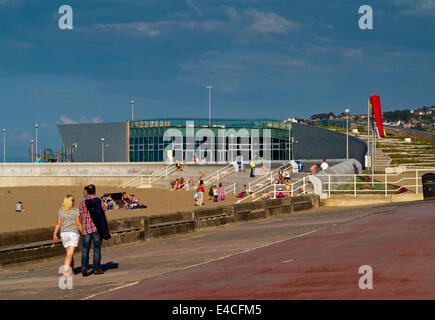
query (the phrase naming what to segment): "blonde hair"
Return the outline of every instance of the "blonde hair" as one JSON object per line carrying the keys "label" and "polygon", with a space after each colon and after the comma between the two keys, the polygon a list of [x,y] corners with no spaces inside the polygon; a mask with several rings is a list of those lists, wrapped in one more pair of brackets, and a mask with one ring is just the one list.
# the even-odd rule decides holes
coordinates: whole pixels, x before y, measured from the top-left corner
{"label": "blonde hair", "polygon": [[72,195],[68,194],[64,199],[62,205],[61,204],[61,208],[63,211],[67,211],[73,208],[74,197]]}

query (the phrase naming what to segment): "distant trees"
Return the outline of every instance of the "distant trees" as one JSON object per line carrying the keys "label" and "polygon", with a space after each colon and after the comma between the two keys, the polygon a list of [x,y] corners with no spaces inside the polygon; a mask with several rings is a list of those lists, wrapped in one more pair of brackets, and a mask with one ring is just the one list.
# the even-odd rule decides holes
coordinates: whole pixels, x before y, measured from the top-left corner
{"label": "distant trees", "polygon": [[387,122],[403,121],[407,122],[410,120],[411,116],[410,110],[408,109],[404,110],[399,110],[384,112],[383,115],[383,120]]}
{"label": "distant trees", "polygon": [[335,118],[335,116],[333,112],[329,112],[331,113],[327,113],[313,114],[310,118],[310,120],[320,119],[321,120],[327,120],[331,118],[329,117]]}

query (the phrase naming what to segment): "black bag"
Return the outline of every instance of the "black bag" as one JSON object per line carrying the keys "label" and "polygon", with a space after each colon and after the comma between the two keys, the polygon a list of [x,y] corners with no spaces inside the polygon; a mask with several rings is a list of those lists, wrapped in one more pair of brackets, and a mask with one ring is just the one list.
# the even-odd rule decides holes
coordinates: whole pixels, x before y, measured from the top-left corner
{"label": "black bag", "polygon": [[97,231],[102,239],[107,240],[111,238],[110,232],[108,226],[105,214],[103,209],[101,205],[101,199],[100,199],[97,197],[85,200],[85,203],[88,210],[91,218],[94,224],[97,229]]}

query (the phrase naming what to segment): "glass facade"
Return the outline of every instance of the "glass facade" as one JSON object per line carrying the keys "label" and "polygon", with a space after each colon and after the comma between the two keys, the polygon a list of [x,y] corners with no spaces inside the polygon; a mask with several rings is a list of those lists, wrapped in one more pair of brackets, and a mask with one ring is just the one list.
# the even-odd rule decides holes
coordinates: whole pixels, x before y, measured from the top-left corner
{"label": "glass facade", "polygon": [[214,119],[209,123],[208,119],[154,119],[150,120],[139,120],[129,122],[129,162],[164,162],[171,153],[174,160],[192,161],[195,157],[198,162],[205,157],[207,162],[226,162],[235,161],[237,157],[242,156],[244,161],[249,160],[252,156],[256,159],[262,159],[276,161],[289,159],[289,139],[290,131],[289,124],[281,121],[265,119],[258,120],[244,120]]}

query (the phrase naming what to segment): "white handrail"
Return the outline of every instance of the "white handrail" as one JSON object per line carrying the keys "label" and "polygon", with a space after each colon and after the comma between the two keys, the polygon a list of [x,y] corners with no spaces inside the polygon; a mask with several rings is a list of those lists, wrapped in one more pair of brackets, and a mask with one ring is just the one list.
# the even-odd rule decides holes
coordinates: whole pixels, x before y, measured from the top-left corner
{"label": "white handrail", "polygon": [[161,169],[154,172],[153,174],[149,175],[140,175],[133,178],[129,180],[122,185],[122,188],[131,187],[137,187],[144,184],[144,178],[148,178],[148,184],[150,184],[155,181],[159,179],[168,177],[171,174],[175,171],[175,167],[165,165],[165,167]]}
{"label": "white handrail", "polygon": [[288,162],[273,170],[268,174],[257,179],[253,181],[248,184],[248,192],[251,192],[256,193],[258,190],[259,187],[260,189],[265,185],[272,185],[276,174],[281,170],[285,170],[289,167],[293,167],[291,163],[292,162]]}
{"label": "white handrail", "polygon": [[[372,174],[328,174],[328,181],[323,181],[322,183],[328,190],[327,194],[329,198],[332,193],[352,193],[356,198],[358,194],[366,194],[370,193],[383,194],[387,197],[389,194],[393,194],[401,190],[406,189],[412,193],[415,188],[415,194],[419,194],[422,189],[421,174],[425,172],[435,172],[435,168],[427,168],[423,169],[415,169],[415,174],[415,175],[406,177],[406,176],[397,177],[406,173],[407,172],[412,174],[413,170],[409,170],[401,173],[389,174],[384,173],[371,175]],[[349,185],[349,184],[353,185],[351,189],[340,189],[338,185]],[[357,181],[358,177],[370,178],[368,181]],[[371,188],[362,189],[357,186],[371,185]],[[330,179],[333,178],[339,178],[341,177],[347,180],[337,182],[337,179]]]}
{"label": "white handrail", "polygon": [[215,172],[203,178],[204,184],[204,185],[208,185],[212,183],[217,182],[221,179],[225,177],[234,172],[235,172],[234,165],[232,164],[230,164],[226,166],[222,168],[221,168]]}

